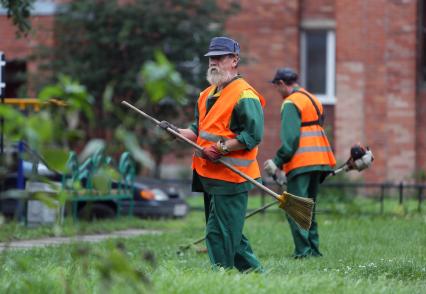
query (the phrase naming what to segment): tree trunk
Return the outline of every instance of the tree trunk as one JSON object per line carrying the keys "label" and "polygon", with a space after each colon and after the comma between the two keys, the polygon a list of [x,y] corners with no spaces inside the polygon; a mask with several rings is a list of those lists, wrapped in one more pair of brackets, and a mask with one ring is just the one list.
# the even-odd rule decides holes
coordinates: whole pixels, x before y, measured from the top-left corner
{"label": "tree trunk", "polygon": [[154,153],[154,159],[155,163],[154,172],[154,177],[159,179],[161,175],[161,165],[163,157],[163,154],[159,152],[158,153]]}

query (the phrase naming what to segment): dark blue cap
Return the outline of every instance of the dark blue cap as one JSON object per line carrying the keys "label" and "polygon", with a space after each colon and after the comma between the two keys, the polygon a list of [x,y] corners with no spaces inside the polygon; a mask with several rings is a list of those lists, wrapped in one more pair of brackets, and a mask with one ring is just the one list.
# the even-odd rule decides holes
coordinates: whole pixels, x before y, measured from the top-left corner
{"label": "dark blue cap", "polygon": [[239,55],[240,51],[240,47],[238,43],[234,40],[227,37],[215,37],[211,40],[208,51],[204,56],[215,56],[231,54],[235,54]]}
{"label": "dark blue cap", "polygon": [[285,67],[286,68],[282,68],[278,69],[273,79],[274,80],[269,81],[272,83],[276,83],[280,80],[282,80],[284,83],[289,85],[294,83],[297,82],[298,78],[298,76],[296,72],[291,68]]}

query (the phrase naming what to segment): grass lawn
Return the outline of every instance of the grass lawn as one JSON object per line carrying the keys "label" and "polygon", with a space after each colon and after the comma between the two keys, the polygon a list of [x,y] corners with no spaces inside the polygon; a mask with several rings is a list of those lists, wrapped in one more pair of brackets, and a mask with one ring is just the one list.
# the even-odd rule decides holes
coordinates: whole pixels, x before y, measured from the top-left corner
{"label": "grass lawn", "polygon": [[[207,254],[201,254],[192,249],[181,255],[176,254],[178,247],[202,236],[204,227],[203,212],[193,211],[183,220],[144,221],[131,219],[115,221],[117,227],[122,222],[122,227],[162,228],[164,233],[157,235],[149,235],[118,241],[106,241],[96,244],[78,244],[30,250],[9,250],[0,254],[1,271],[0,276],[0,293],[134,293],[138,292],[155,293],[411,293],[426,293],[426,215],[412,212],[406,213],[403,208],[381,216],[369,213],[363,214],[346,208],[347,213],[327,214],[318,214],[321,246],[324,257],[301,260],[291,259],[293,246],[288,225],[283,214],[274,209],[264,215],[257,215],[246,221],[245,231],[253,248],[266,270],[264,274],[241,274],[236,271],[211,271]],[[253,208],[259,207],[258,199],[250,204]],[[111,222],[103,224],[108,229],[112,227]],[[98,229],[102,227],[102,223],[97,223]],[[363,206],[362,200],[356,204]]]}

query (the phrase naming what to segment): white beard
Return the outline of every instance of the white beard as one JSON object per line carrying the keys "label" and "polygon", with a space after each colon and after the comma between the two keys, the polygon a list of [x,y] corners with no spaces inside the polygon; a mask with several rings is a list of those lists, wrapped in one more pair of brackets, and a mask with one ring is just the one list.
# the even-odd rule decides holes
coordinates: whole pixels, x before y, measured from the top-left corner
{"label": "white beard", "polygon": [[214,85],[217,86],[222,85],[228,82],[233,78],[230,72],[222,70],[216,67],[209,67],[207,71],[207,76],[206,78],[210,85]]}

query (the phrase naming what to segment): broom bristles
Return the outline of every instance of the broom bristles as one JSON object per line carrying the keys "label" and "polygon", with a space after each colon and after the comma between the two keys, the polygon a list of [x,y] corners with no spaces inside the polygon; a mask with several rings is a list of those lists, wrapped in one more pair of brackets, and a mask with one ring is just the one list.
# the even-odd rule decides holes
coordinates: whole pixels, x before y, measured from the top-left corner
{"label": "broom bristles", "polygon": [[310,198],[306,198],[297,196],[287,192],[285,192],[281,195],[283,200],[281,203],[280,207],[285,210],[288,215],[295,221],[298,226],[306,230],[308,230],[311,226],[314,205],[314,201]]}

